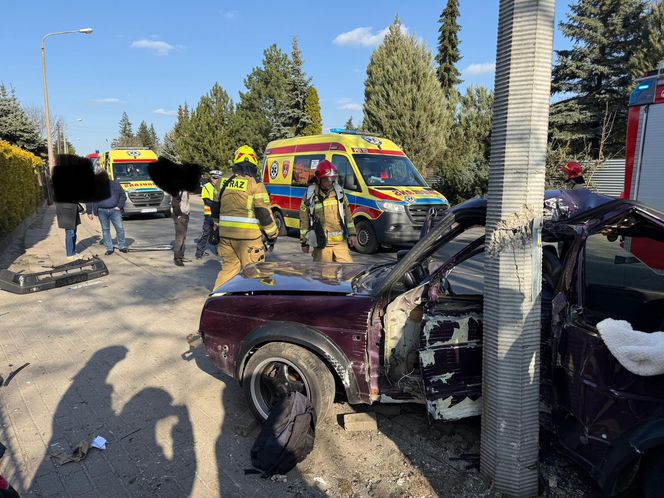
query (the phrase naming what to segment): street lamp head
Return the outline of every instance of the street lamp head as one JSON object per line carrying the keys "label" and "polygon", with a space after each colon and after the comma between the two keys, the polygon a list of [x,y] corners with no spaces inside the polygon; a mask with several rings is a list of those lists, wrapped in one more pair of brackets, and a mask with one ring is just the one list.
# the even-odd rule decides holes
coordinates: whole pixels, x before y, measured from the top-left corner
{"label": "street lamp head", "polygon": [[84,28],[77,31],[80,33],[86,34],[90,34],[94,31],[93,30],[92,28]]}

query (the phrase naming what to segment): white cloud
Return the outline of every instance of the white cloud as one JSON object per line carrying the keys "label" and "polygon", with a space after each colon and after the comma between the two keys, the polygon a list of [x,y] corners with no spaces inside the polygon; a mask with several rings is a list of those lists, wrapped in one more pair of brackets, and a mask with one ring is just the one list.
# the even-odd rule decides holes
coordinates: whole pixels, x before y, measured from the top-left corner
{"label": "white cloud", "polygon": [[94,102],[101,103],[119,103],[122,101],[118,98],[111,97],[113,98],[105,98],[95,99]]}
{"label": "white cloud", "polygon": [[490,74],[495,73],[495,62],[488,62],[486,63],[476,64],[472,64],[465,68],[462,72],[464,76],[475,76],[485,74]]}
{"label": "white cloud", "polygon": [[153,110],[153,113],[158,115],[165,116],[176,116],[178,111],[174,110],[167,110],[162,108],[158,108],[158,109]]}
{"label": "white cloud", "polygon": [[347,111],[356,112],[360,112],[363,108],[362,104],[352,102],[352,99],[348,98],[343,98],[338,100],[337,104],[339,109]]}
{"label": "white cloud", "polygon": [[175,47],[167,42],[155,40],[141,39],[143,40],[138,40],[131,43],[131,47],[134,48],[144,49],[152,52],[156,55],[161,56],[165,56],[169,55],[171,51],[175,50]]}
{"label": "white cloud", "polygon": [[[359,27],[350,31],[342,33],[336,36],[332,43],[343,46],[352,46],[371,47],[378,46],[383,40],[389,29],[389,26],[376,33],[373,32],[373,28],[369,27]],[[407,33],[407,28],[403,25],[401,25],[401,32],[405,34]]]}
{"label": "white cloud", "polygon": [[233,19],[238,15],[238,11],[236,10],[228,11],[220,10],[219,13],[221,15],[228,20]]}

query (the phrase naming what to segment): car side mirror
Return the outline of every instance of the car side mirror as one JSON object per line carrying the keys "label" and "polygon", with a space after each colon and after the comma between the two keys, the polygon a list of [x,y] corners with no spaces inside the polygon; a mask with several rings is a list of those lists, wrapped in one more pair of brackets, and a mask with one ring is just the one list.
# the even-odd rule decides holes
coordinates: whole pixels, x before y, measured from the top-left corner
{"label": "car side mirror", "polygon": [[408,254],[409,250],[407,249],[401,249],[403,250],[398,250],[396,254],[397,261],[401,260],[402,258]]}

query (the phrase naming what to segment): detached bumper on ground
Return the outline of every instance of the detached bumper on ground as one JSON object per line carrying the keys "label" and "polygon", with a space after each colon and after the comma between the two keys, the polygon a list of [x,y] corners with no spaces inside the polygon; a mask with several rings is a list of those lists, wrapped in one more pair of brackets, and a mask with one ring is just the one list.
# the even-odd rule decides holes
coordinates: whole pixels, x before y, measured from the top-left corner
{"label": "detached bumper on ground", "polygon": [[29,273],[17,273],[4,269],[0,271],[0,289],[17,294],[25,294],[37,292],[54,288],[72,285],[108,275],[108,270],[104,262],[98,258],[94,257],[89,259],[81,259],[62,265],[56,266],[49,270],[43,272]]}

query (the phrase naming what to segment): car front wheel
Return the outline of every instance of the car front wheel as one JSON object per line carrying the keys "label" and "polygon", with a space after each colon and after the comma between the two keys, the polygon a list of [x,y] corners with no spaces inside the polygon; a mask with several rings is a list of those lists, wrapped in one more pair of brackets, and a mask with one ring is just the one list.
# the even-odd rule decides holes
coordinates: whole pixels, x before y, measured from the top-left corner
{"label": "car front wheel", "polygon": [[334,399],[334,378],[330,370],[317,356],[308,350],[296,345],[285,343],[269,343],[256,351],[250,358],[246,366],[243,377],[243,389],[248,403],[256,418],[262,422],[266,420],[272,407],[284,396],[293,391],[301,392],[309,399],[316,414],[316,421],[323,420]]}

